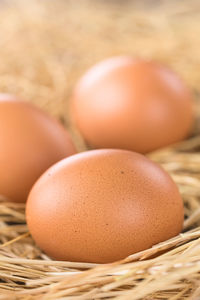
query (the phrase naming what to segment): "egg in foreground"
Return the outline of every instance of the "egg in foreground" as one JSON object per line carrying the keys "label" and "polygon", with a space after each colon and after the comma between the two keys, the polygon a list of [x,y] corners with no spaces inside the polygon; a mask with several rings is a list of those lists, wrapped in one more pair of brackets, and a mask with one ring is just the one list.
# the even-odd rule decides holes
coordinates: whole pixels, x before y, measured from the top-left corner
{"label": "egg in foreground", "polygon": [[95,65],[82,76],[75,87],[71,102],[72,116],[75,124],[78,128],[89,146],[93,148],[115,148],[131,150],[141,153],[147,153],[180,141],[184,139],[190,132],[193,124],[193,103],[191,95],[187,87],[177,75],[169,69],[157,63],[140,59],[133,59],[132,57],[124,56],[107,59]]}
{"label": "egg in foreground", "polygon": [[55,163],[64,158],[77,152],[76,151],[70,136],[66,129],[56,120],[29,103],[17,100],[13,95],[0,94],[0,179],[0,195],[17,202],[25,202],[32,186],[42,173]]}
{"label": "egg in foreground", "polygon": [[123,150],[93,150],[72,156],[59,162],[46,171],[34,186],[29,195],[26,210],[27,223],[34,240],[50,257],[60,260],[100,263],[107,263],[122,259],[129,255],[148,248],[160,242],[177,235],[182,230],[183,222],[183,203],[176,185],[167,173],[156,164],[140,154]]}

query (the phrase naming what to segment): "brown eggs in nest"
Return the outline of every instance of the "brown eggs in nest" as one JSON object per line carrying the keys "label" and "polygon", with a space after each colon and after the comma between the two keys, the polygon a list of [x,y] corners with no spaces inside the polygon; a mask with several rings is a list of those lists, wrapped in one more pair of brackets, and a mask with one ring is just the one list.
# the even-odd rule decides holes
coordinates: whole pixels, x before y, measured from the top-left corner
{"label": "brown eggs in nest", "polygon": [[76,151],[69,134],[63,126],[56,120],[32,105],[18,100],[14,96],[2,94],[0,96],[0,195],[17,202],[25,202],[31,188],[40,175],[56,162],[72,154],[76,153]]}
{"label": "brown eggs in nest", "polygon": [[79,261],[84,262],[106,263],[116,261],[134,253],[148,248],[160,242],[175,236],[181,231],[183,223],[183,203],[177,187],[168,174],[159,166],[140,154],[124,150],[117,150],[94,150],[74,155],[55,164],[38,180],[31,191],[27,202],[26,215],[29,229],[35,241],[49,256],[59,260]]}
{"label": "brown eggs in nest", "polygon": [[193,123],[192,98],[188,89],[178,76],[169,69],[157,63],[129,57],[114,57],[103,61],[94,66],[85,73],[79,81],[74,90],[72,101],[72,116],[77,126],[88,144],[93,148],[115,148],[126,149],[142,153],[146,153],[154,150],[180,141],[186,137],[190,131]]}

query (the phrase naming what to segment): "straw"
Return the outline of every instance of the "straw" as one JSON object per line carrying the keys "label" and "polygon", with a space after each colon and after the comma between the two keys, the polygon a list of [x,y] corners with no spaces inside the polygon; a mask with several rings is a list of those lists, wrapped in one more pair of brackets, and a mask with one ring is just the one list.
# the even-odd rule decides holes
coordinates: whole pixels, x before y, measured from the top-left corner
{"label": "straw", "polygon": [[176,182],[183,198],[185,209],[184,231],[179,235],[142,252],[134,254],[121,261],[106,265],[99,265],[86,263],[55,261],[46,256],[35,244],[28,231],[25,221],[24,204],[17,204],[0,197],[0,300],[36,300],[113,299],[118,300],[155,299],[200,299],[200,180],[200,138],[199,134],[200,124],[200,107],[199,103],[200,87],[200,58],[199,54],[200,44],[200,4],[198,0],[182,1],[162,1],[145,5],[143,1],[76,1],[64,0],[40,1],[32,0],[28,1],[12,0],[0,2],[0,91],[14,94],[37,105],[58,118],[68,127],[79,150],[83,151],[87,148],[79,133],[71,124],[68,111],[71,92],[77,80],[85,70],[97,61],[113,55],[129,54],[159,61],[171,67],[177,71],[191,89],[194,96],[196,123],[190,137],[183,142],[147,155],[164,167]]}

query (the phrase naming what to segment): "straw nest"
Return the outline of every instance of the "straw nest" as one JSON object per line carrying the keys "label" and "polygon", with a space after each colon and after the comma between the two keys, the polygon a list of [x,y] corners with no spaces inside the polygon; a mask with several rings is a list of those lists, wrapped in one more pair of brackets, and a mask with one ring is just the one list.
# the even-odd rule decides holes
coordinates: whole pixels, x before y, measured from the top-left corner
{"label": "straw nest", "polygon": [[[25,221],[24,204],[15,204],[0,198],[0,299],[18,299],[22,300],[43,299],[49,300],[64,299],[199,299],[200,295],[200,158],[199,152],[200,148],[199,124],[200,110],[198,99],[200,88],[200,58],[199,54],[200,44],[200,29],[199,25],[200,9],[199,1],[160,1],[150,5],[146,8],[133,1],[63,1],[59,0],[45,1],[0,1],[0,91],[14,93],[36,104],[59,118],[69,127],[67,108],[71,90],[76,80],[88,66],[105,57],[126,53],[158,60],[167,64],[180,73],[194,92],[195,102],[196,125],[191,137],[179,145],[150,154],[153,160],[161,164],[172,176],[178,185],[185,204],[185,220],[183,233],[176,237],[143,252],[130,256],[122,261],[106,265],[52,261],[36,247],[28,232]],[[72,127],[72,133],[79,150],[85,150],[84,143]]]}

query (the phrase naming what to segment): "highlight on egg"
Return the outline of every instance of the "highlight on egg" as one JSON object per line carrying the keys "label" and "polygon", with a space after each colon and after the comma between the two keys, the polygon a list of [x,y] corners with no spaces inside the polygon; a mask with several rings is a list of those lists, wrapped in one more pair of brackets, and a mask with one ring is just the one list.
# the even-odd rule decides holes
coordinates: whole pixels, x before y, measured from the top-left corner
{"label": "highlight on egg", "polygon": [[21,202],[25,202],[31,188],[40,175],[52,165],[62,159],[77,152],[69,134],[65,128],[55,119],[29,103],[21,101],[14,96],[5,94],[0,94],[0,167],[0,195],[3,196],[12,201]]}
{"label": "highlight on egg", "polygon": [[26,215],[28,227],[33,238],[39,247],[50,257],[60,260],[99,263],[107,263],[122,259],[132,254],[145,249],[179,234],[183,225],[183,203],[177,187],[171,178],[161,167],[144,156],[130,151],[111,149],[104,149],[100,150],[93,150],[71,156],[59,162],[46,171],[34,185],[29,195],[26,210]]}
{"label": "highlight on egg", "polygon": [[72,119],[74,123],[80,131],[88,145],[93,148],[115,148],[126,149],[142,153],[147,153],[157,149],[180,141],[187,137],[191,130],[193,123],[193,102],[190,92],[182,80],[173,72],[168,68],[152,61],[147,61],[126,56],[120,56],[107,59],[98,63],[89,69],[80,79],[74,89],[71,102]]}

